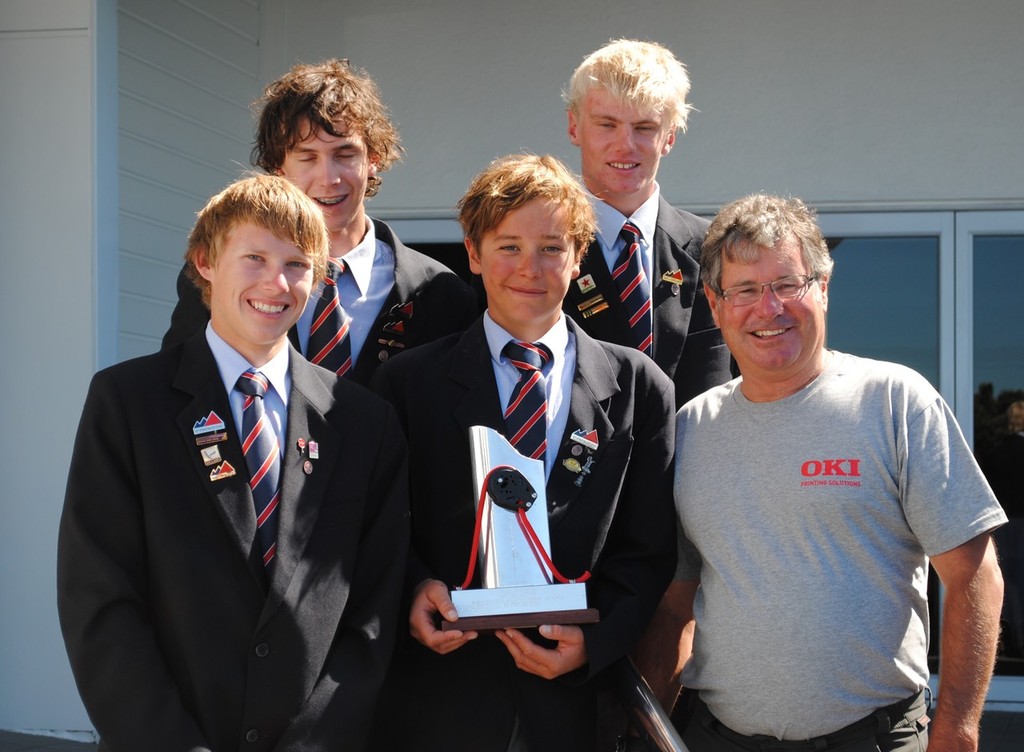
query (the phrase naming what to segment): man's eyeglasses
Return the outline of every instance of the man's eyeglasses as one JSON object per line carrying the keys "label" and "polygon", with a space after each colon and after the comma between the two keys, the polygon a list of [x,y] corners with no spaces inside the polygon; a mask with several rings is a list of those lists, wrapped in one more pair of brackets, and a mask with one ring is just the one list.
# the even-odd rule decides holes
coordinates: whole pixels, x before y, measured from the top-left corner
{"label": "man's eyeglasses", "polygon": [[767,283],[738,285],[722,290],[720,296],[734,307],[748,306],[757,303],[762,297],[766,287],[770,287],[777,298],[784,300],[796,299],[802,297],[806,292],[811,284],[817,280],[817,276],[807,275],[794,275],[782,277]]}

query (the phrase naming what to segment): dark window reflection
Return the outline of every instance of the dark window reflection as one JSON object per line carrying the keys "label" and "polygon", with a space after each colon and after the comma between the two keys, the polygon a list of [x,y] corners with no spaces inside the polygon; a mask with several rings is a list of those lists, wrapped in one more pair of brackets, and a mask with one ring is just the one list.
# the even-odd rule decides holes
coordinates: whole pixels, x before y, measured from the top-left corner
{"label": "dark window reflection", "polygon": [[1004,579],[1004,603],[1002,615],[1002,635],[997,664],[997,675],[1024,675],[1024,296],[1021,291],[1024,274],[1024,236],[983,236],[974,239],[974,308],[973,315],[975,397],[974,401],[975,453],[1011,522],[995,533]]}
{"label": "dark window reflection", "polygon": [[469,282],[472,277],[469,267],[466,249],[461,242],[437,242],[433,243],[423,242],[410,243],[416,250],[441,262],[457,274],[465,281]]}
{"label": "dark window reflection", "polygon": [[829,284],[828,347],[866,357],[905,364],[923,374],[935,387],[939,389],[939,356],[938,275],[939,239],[933,237],[914,237],[829,238],[828,242],[835,260],[834,277]]}

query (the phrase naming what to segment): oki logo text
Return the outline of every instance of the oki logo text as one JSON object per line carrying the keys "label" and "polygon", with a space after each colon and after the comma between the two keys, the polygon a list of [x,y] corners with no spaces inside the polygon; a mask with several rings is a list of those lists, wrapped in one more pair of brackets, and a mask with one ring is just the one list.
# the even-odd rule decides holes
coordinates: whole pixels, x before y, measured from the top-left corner
{"label": "oki logo text", "polygon": [[806,479],[801,482],[801,486],[860,486],[860,459],[845,458],[809,459],[800,466],[800,473]]}

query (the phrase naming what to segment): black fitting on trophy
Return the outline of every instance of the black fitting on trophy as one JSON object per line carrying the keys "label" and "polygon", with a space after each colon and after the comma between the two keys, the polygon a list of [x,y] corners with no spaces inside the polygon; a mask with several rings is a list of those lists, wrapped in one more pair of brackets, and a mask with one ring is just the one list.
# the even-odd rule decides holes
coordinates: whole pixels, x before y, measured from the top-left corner
{"label": "black fitting on trophy", "polygon": [[511,467],[501,467],[495,469],[490,475],[487,490],[489,495],[498,506],[506,510],[515,511],[521,509],[525,511],[529,510],[537,498],[537,493],[529,482],[521,472]]}

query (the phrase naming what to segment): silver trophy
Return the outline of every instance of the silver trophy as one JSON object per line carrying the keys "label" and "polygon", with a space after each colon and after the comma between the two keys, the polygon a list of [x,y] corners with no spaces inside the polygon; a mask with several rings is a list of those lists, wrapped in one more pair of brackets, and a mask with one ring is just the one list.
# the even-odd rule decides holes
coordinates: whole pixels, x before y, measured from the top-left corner
{"label": "silver trophy", "polygon": [[501,434],[487,427],[472,426],[470,433],[475,500],[480,500],[486,485],[486,495],[478,506],[479,530],[477,561],[469,563],[480,567],[482,588],[454,589],[450,595],[460,617],[456,622],[443,622],[443,628],[464,630],[597,622],[598,611],[587,608],[585,583],[581,581],[565,581],[551,564],[544,463],[524,456],[517,452]]}

